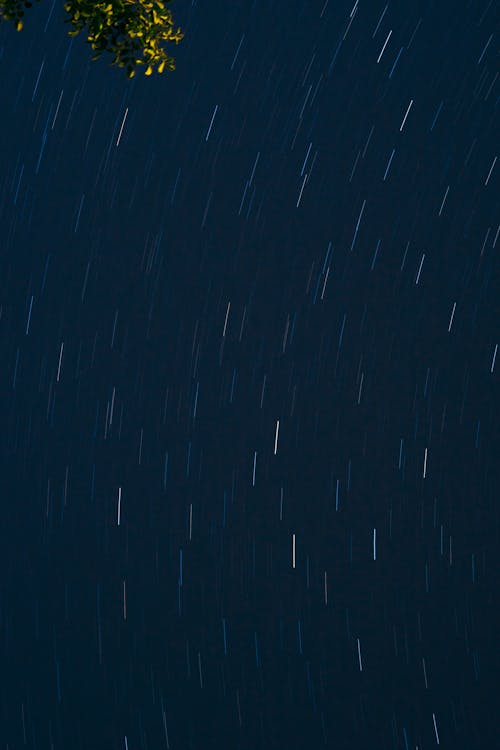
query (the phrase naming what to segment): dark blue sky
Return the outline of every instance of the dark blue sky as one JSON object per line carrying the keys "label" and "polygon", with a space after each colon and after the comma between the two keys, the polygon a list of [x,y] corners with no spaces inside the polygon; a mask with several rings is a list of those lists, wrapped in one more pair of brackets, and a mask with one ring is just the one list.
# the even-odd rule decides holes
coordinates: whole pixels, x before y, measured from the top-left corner
{"label": "dark blue sky", "polygon": [[494,707],[498,671],[499,427],[498,31],[493,3],[399,3],[267,2],[171,3],[174,19],[184,30],[175,73],[129,80],[104,57],[94,63],[84,37],[68,38],[61,3],[47,0],[27,11],[22,34],[0,24],[0,675],[0,750],[158,750],[267,749],[405,750],[493,748],[498,737]]}

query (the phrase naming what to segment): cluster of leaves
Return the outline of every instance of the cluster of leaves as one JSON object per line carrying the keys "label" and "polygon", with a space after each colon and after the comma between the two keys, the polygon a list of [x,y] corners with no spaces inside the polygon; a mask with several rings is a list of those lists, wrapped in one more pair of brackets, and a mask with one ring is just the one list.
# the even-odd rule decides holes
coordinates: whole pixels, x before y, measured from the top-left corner
{"label": "cluster of leaves", "polygon": [[[101,2],[93,0],[67,0],[63,7],[70,17],[65,21],[72,25],[68,35],[75,36],[85,29],[87,34],[87,41],[95,52],[93,60],[98,59],[104,51],[112,53],[114,57],[112,63],[126,69],[128,76],[133,78],[137,66],[145,65],[145,75],[151,75],[155,67],[160,74],[166,69],[175,70],[175,60],[165,52],[164,42],[178,43],[184,36],[179,27],[175,30],[171,12],[164,7],[169,0],[105,0]],[[23,23],[24,9],[32,6],[31,0],[0,0],[0,19],[13,21],[18,31],[22,29]]]}
{"label": "cluster of leaves", "polygon": [[0,20],[13,21],[17,31],[21,31],[23,25],[24,9],[32,7],[32,2],[29,0],[0,0]]}

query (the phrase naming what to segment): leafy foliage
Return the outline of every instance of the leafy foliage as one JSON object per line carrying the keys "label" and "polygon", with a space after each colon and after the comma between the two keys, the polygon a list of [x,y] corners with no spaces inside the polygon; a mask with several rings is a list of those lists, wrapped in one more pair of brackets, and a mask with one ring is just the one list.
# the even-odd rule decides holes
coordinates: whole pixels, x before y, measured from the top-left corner
{"label": "leafy foliage", "polygon": [[[75,36],[85,30],[87,41],[95,52],[92,59],[96,61],[105,51],[113,54],[113,64],[126,69],[127,74],[130,78],[135,75],[136,67],[144,65],[145,75],[151,75],[155,67],[159,74],[166,69],[175,70],[175,59],[167,54],[163,44],[170,42],[177,44],[184,36],[180,28],[174,29],[172,14],[165,6],[171,0],[105,0],[101,2],[92,0],[67,0],[63,6],[69,17],[65,22],[71,24],[70,36]],[[0,0],[0,20],[12,21],[19,32],[23,26],[24,9],[32,6],[31,0]]]}

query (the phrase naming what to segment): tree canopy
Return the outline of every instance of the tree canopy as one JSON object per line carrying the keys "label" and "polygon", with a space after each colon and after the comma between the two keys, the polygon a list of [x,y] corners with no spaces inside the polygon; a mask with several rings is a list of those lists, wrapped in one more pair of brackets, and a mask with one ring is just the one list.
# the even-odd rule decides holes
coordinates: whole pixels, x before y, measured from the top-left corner
{"label": "tree canopy", "polygon": [[[171,71],[175,69],[175,61],[165,50],[165,43],[178,43],[184,36],[180,28],[175,29],[171,11],[164,6],[171,0],[105,0],[101,2],[93,0],[65,0],[64,9],[69,16],[65,22],[72,25],[68,35],[75,36],[83,31],[87,36],[87,41],[94,51],[93,60],[97,59],[106,51],[114,56],[111,64],[124,68],[130,78],[134,77],[137,66],[144,66],[144,75],[151,75],[155,68],[159,74],[166,69]],[[32,7],[32,0],[0,0],[0,20],[12,21],[17,31],[22,30],[25,9]]]}

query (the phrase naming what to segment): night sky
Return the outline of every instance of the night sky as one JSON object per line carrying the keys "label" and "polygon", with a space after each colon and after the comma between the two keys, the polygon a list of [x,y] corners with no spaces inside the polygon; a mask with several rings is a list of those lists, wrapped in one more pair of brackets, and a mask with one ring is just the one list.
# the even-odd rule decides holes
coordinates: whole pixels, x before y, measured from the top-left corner
{"label": "night sky", "polygon": [[22,33],[2,22],[0,32],[0,750],[368,750],[492,749],[498,746],[500,535],[499,319],[498,8],[494,2],[336,3],[332,0],[175,2],[170,7],[186,38],[173,49],[177,71],[130,80],[105,57],[94,63],[84,37],[68,38],[62,0],[45,0],[28,11]]}

